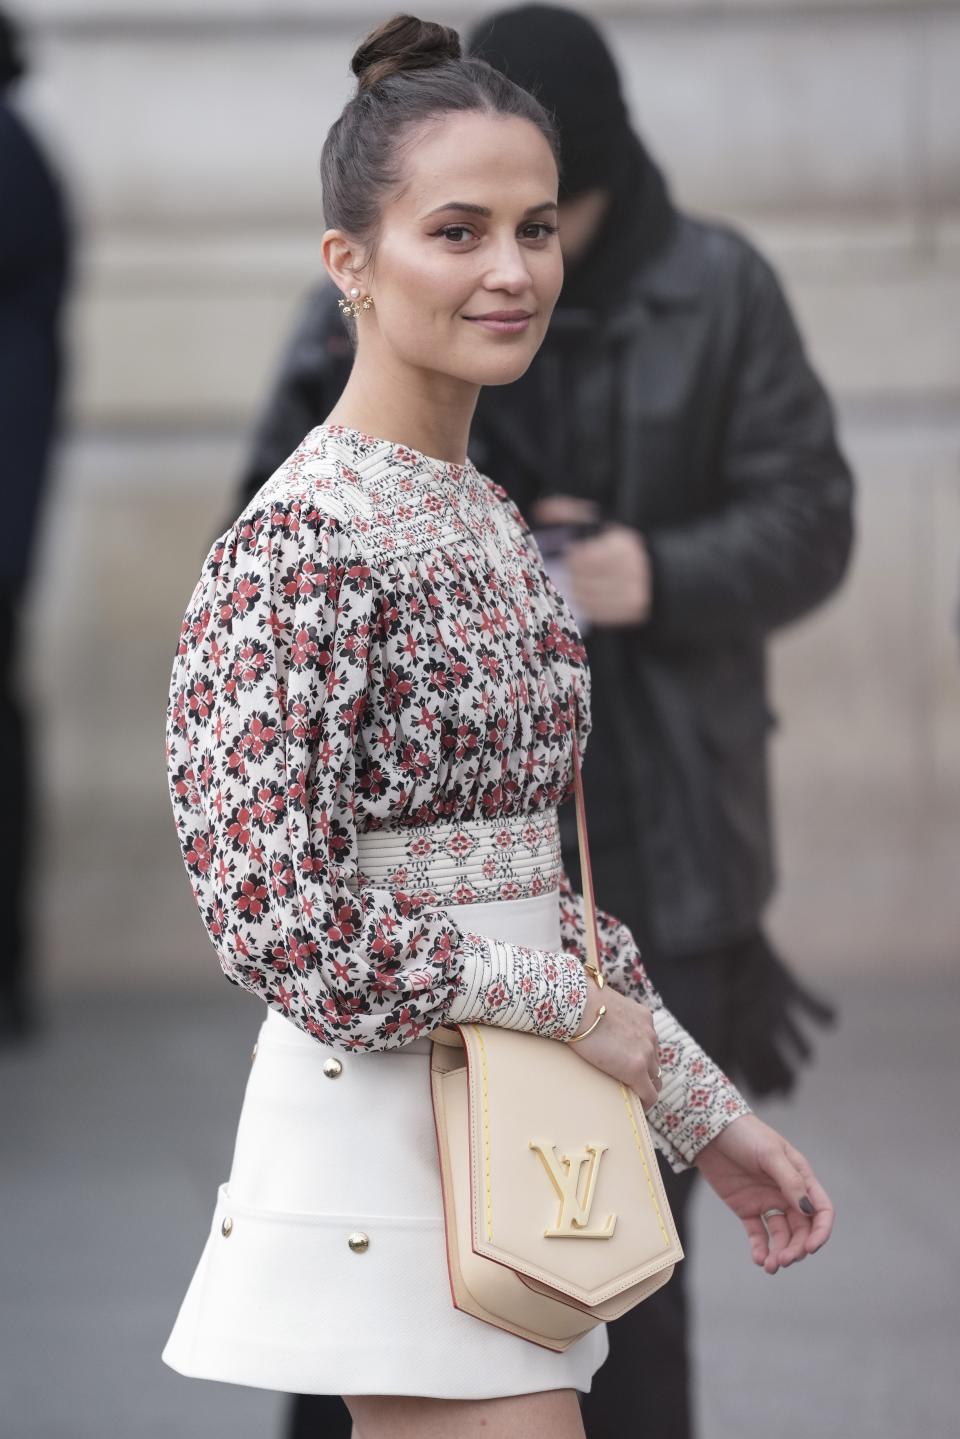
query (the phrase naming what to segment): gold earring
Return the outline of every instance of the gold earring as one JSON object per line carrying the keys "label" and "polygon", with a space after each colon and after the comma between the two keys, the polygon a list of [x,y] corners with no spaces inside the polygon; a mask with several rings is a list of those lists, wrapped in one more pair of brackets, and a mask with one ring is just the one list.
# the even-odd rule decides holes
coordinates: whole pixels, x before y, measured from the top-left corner
{"label": "gold earring", "polygon": [[350,300],[343,297],[338,297],[338,306],[343,315],[355,318],[362,312],[366,311],[373,307],[373,297],[366,293],[361,300],[359,288],[353,287],[350,291]]}

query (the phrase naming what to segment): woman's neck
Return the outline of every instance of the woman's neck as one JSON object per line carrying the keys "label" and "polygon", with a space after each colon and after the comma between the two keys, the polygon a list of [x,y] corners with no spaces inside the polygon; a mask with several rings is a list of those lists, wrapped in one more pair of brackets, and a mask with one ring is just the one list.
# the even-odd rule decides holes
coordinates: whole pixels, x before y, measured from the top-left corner
{"label": "woman's neck", "polygon": [[403,445],[410,449],[450,463],[462,464],[466,458],[470,427],[480,387],[451,377],[385,362],[378,356],[377,363],[365,362],[361,347],[345,388],[326,421]]}

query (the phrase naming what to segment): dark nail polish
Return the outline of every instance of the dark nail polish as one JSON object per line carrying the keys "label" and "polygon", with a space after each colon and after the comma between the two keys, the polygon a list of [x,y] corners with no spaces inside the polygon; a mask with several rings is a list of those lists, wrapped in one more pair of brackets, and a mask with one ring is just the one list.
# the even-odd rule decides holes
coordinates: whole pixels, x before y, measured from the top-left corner
{"label": "dark nail polish", "polygon": [[809,1216],[813,1216],[816,1213],[814,1207],[808,1196],[804,1195],[799,1202],[799,1207],[803,1213]]}

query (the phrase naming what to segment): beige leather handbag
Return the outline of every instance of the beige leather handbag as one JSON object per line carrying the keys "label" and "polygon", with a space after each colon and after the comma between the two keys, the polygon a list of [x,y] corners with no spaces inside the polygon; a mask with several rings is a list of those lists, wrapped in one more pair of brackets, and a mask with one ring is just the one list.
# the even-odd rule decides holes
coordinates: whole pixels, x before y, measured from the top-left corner
{"label": "beige leather handbag", "polygon": [[[431,1079],[442,1183],[449,1273],[454,1305],[479,1319],[557,1352],[563,1350],[599,1323],[619,1317],[665,1284],[683,1255],[640,1103],[632,1091],[587,1063],[569,1045],[526,1033],[467,1023],[433,1035]],[[588,962],[601,975],[579,756],[574,736],[574,771]]]}

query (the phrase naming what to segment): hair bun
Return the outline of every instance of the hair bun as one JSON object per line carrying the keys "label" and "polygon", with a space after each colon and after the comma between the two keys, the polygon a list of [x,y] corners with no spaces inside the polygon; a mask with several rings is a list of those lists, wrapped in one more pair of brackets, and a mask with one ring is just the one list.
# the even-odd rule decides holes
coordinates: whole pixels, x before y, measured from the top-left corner
{"label": "hair bun", "polygon": [[368,35],[355,52],[350,67],[357,78],[359,91],[369,90],[387,78],[404,71],[432,68],[461,58],[461,47],[458,34],[452,28],[404,14],[400,14],[385,22]]}

